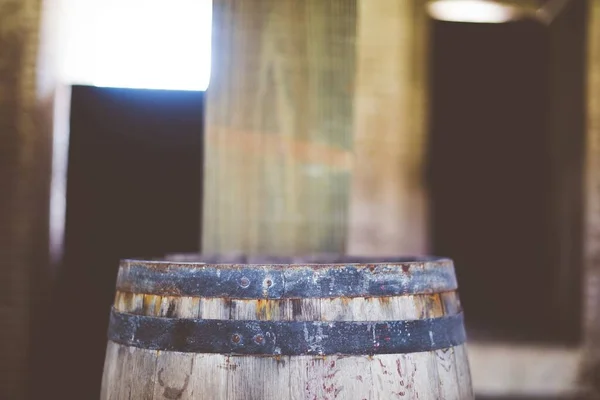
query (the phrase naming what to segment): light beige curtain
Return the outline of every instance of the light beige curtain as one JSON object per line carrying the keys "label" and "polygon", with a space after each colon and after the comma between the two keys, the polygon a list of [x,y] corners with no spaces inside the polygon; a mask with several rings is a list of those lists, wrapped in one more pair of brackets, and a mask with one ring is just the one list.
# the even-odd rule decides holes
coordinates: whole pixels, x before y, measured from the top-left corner
{"label": "light beige curtain", "polygon": [[0,322],[0,398],[18,400],[27,397],[27,373],[29,369],[32,306],[36,300],[34,290],[37,286],[32,278],[44,273],[47,260],[49,192],[50,181],[52,93],[41,86],[41,82],[45,80],[44,73],[38,69],[43,58],[40,54],[40,45],[42,0],[0,0]]}

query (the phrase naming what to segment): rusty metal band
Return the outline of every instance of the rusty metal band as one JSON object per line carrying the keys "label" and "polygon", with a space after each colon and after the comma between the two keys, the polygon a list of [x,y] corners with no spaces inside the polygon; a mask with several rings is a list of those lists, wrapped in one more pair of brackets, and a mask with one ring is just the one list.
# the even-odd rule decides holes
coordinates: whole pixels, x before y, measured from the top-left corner
{"label": "rusty metal band", "polygon": [[213,265],[193,264],[189,265],[165,264],[158,268],[142,263],[132,262],[121,266],[117,281],[117,290],[136,293],[178,296],[221,297],[239,299],[262,299],[355,297],[388,296],[435,293],[457,290],[457,283],[452,262],[412,264],[381,264],[359,265],[354,264],[318,267],[307,265],[298,266],[270,265]]}
{"label": "rusty metal band", "polygon": [[457,346],[465,342],[466,338],[462,313],[438,318],[400,321],[388,321],[366,322],[342,321],[329,322],[214,320],[163,318],[144,316],[117,312],[113,310],[111,314],[108,335],[109,340],[124,345],[154,350],[199,353],[237,354],[246,355],[365,355],[411,353],[429,351]]}

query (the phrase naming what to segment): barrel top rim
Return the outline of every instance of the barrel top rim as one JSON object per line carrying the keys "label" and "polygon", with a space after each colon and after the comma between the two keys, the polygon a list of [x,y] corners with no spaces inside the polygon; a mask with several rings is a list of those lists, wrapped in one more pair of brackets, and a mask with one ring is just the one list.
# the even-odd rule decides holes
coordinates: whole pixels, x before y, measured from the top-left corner
{"label": "barrel top rim", "polygon": [[213,260],[208,261],[162,260],[138,258],[125,258],[120,260],[120,266],[137,265],[143,265],[149,268],[157,268],[173,266],[189,267],[218,268],[238,268],[242,267],[255,268],[263,268],[267,266],[278,268],[310,268],[314,269],[331,268],[341,268],[351,266],[413,266],[427,264],[430,266],[446,266],[449,264],[453,265],[453,260],[447,257],[429,256],[405,257],[349,257],[348,261],[338,260],[331,262],[319,262],[312,260],[308,260],[304,262],[299,258],[287,259],[283,258],[265,259],[263,263],[256,260],[250,260],[250,262],[227,261]]}
{"label": "barrel top rim", "polygon": [[449,258],[433,257],[389,258],[382,259],[370,258],[328,258],[329,263],[316,263],[314,258],[307,260],[292,258],[286,260],[281,258],[259,260],[251,256],[246,258],[228,259],[220,265],[220,259],[188,260],[151,260],[129,259],[121,260],[116,289],[129,292],[163,295],[179,295],[207,297],[248,298],[315,298],[375,296],[442,292],[456,289],[457,285],[453,262]]}

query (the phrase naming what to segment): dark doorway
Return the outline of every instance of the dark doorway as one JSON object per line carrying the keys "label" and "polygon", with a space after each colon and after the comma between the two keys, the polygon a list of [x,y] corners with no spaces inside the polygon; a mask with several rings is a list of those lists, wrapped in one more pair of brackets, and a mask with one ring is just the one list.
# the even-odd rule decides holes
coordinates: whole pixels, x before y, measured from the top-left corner
{"label": "dark doorway", "polygon": [[[584,31],[582,3],[567,12],[580,22],[558,21],[559,25],[549,28],[533,22],[519,22],[503,24],[469,24],[433,22],[433,105],[430,163],[433,206],[434,252],[455,259],[461,294],[471,338],[489,338],[525,341],[553,341],[573,343],[579,341],[581,320],[580,294],[581,240],[577,231],[581,206],[581,182],[570,181],[569,207],[570,216],[558,223],[556,199],[560,196],[562,171],[569,167],[577,177],[582,173],[584,74]],[[580,39],[566,45],[554,42],[552,29],[564,29]],[[570,244],[570,261],[566,262],[560,246],[567,240]],[[561,231],[574,227],[572,236],[566,237]]]}
{"label": "dark doorway", "polygon": [[75,86],[72,91],[70,140],[68,174],[64,264],[61,270],[56,295],[52,302],[52,323],[47,332],[51,356],[44,358],[57,364],[47,366],[43,396],[67,399],[98,399],[102,374],[109,309],[114,298],[114,288],[119,259],[130,257],[159,257],[172,252],[195,252],[199,250],[200,234],[203,103],[204,93],[197,92],[122,89]]}

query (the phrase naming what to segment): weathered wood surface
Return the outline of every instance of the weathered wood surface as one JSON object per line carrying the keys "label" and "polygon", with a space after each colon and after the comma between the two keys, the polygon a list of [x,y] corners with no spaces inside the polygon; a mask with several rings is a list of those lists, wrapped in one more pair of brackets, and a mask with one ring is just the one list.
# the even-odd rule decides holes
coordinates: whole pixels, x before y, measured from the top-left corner
{"label": "weathered wood surface", "polygon": [[[215,354],[199,354],[152,350],[130,347],[109,341],[102,387],[101,399],[142,398],[140,394],[154,393],[147,398],[162,399],[218,399],[230,400],[253,399],[336,399],[340,400],[361,399],[472,399],[470,375],[465,345],[418,353],[398,354],[305,356],[266,356]],[[117,291],[114,304],[116,312],[173,318],[190,318],[273,321],[374,321],[415,320],[453,315],[462,311],[457,293],[452,292],[383,297],[265,299],[232,299],[185,296],[161,296]]]}
{"label": "weathered wood surface", "polygon": [[280,0],[219,0],[214,2],[213,57],[210,89],[207,93],[205,167],[202,251],[222,253],[237,251],[248,253],[304,254],[327,251],[372,254],[390,253],[420,254],[426,251],[426,196],[422,173],[425,143],[427,27],[424,0],[308,0],[302,1]]}
{"label": "weathered wood surface", "polygon": [[[389,399],[396,398],[419,399],[472,399],[469,367],[464,345],[423,353],[366,356],[290,356],[266,357],[183,353],[148,350],[108,343],[102,399],[124,399],[130,394],[154,392],[154,399],[173,398],[191,399],[200,398],[247,399]],[[264,319],[269,316],[274,320],[361,320],[372,321],[392,319],[410,319],[445,315],[439,295],[419,295],[391,299],[383,298],[355,298],[341,301],[346,304],[340,308],[340,299],[270,300],[238,300],[221,303],[223,312],[216,314],[220,318],[226,314],[232,319]],[[118,292],[117,298],[134,298],[127,301],[117,300],[116,306],[120,311],[144,313],[136,304],[135,297]],[[174,298],[166,300],[167,309],[176,310],[181,302],[198,305],[189,315],[197,315],[204,299]],[[278,310],[295,308],[296,313],[267,313],[263,310]],[[187,315],[176,311],[173,317]]]}
{"label": "weathered wood surface", "polygon": [[352,136],[352,96],[354,73],[355,0],[334,0],[330,1],[252,0],[241,3],[236,0],[220,0],[213,3],[213,64],[206,109],[205,194],[203,218],[203,250],[216,252],[243,251],[249,253],[275,253],[290,254],[324,250],[342,251],[344,245],[345,219],[347,208]]}
{"label": "weathered wood surface", "polygon": [[584,238],[585,248],[585,267],[583,283],[585,296],[584,341],[584,358],[581,374],[581,378],[586,389],[588,398],[600,398],[600,0],[589,0],[588,5],[588,59],[587,80],[588,84],[587,99],[586,175],[585,208],[585,234]]}
{"label": "weathered wood surface", "polygon": [[354,97],[354,153],[348,227],[347,250],[350,254],[376,255],[400,253],[409,254],[425,254],[428,248],[428,202],[424,174],[427,130],[428,34],[429,25],[423,0],[363,0],[357,2],[356,75]]}

